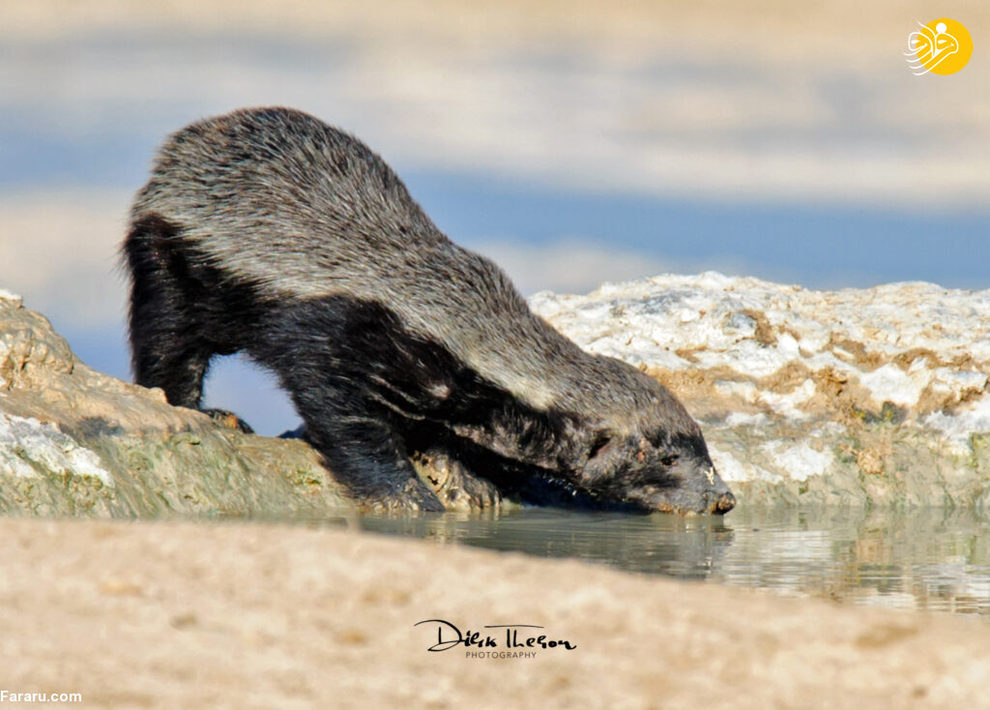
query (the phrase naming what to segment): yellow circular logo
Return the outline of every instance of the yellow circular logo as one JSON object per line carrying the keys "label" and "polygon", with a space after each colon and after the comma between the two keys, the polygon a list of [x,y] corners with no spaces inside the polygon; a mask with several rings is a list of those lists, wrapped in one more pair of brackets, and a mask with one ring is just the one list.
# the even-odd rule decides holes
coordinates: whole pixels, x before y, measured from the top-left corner
{"label": "yellow circular logo", "polygon": [[914,74],[919,75],[931,73],[946,75],[958,72],[968,63],[973,51],[972,39],[967,29],[960,23],[949,18],[940,18],[923,25],[919,24],[919,30],[912,32],[908,39],[908,50],[904,53]]}

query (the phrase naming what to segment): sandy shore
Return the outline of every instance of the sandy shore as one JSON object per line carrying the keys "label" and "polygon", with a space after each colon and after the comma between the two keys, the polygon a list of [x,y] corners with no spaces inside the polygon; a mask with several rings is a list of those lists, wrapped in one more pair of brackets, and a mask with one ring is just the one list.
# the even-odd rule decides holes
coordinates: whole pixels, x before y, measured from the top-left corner
{"label": "sandy shore", "polygon": [[[520,707],[617,708],[840,708],[983,707],[989,669],[990,627],[982,620],[844,607],[817,600],[785,598],[759,592],[641,577],[575,562],[554,561],[336,530],[240,523],[92,522],[7,519],[0,521],[4,549],[0,587],[4,612],[0,618],[0,688],[13,692],[82,692],[84,708]],[[517,628],[519,642],[539,634],[576,646],[539,649],[534,658],[467,657],[463,644],[439,653],[426,650],[438,640],[439,624],[414,625],[424,619],[442,619],[493,637],[495,653],[506,651],[505,629],[482,629],[487,624],[530,624],[544,629]]]}

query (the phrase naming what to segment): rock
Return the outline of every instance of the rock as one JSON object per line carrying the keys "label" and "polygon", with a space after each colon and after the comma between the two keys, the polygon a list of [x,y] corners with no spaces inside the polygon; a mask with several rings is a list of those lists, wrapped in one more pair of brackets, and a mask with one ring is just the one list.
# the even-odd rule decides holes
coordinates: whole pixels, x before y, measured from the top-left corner
{"label": "rock", "polygon": [[618,357],[642,368],[668,385],[702,423],[715,465],[743,503],[821,503],[901,505],[990,505],[990,386],[990,292],[950,290],[926,283],[891,284],[863,290],[815,291],[748,278],[733,278],[710,272],[695,276],[667,275],[624,284],[606,284],[587,296],[534,295],[532,308],[588,351]]}
{"label": "rock", "polygon": [[80,362],[42,316],[21,306],[20,299],[0,291],[0,512],[50,516],[143,517],[174,513],[216,516],[314,516],[349,505],[338,484],[322,466],[316,453],[303,442],[249,436],[215,425],[209,417],[192,410],[168,406],[161,390],[148,390],[99,373]]}

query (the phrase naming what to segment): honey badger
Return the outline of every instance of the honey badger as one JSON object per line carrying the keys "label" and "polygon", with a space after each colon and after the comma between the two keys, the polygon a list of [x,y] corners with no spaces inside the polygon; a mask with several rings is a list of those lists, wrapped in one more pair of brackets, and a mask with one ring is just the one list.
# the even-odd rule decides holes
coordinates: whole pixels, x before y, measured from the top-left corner
{"label": "honey badger", "polygon": [[490,260],[454,244],[435,226],[382,159],[357,139],[299,111],[283,108],[245,109],[193,123],[169,137],[157,156],[149,182],[137,193],[123,250],[131,282],[129,326],[136,382],[163,388],[170,404],[199,408],[204,375],[213,356],[243,351],[276,374],[304,421],[307,438],[358,501],[431,510],[444,509],[437,495],[417,475],[410,459],[425,452],[440,453],[457,466],[491,480],[498,489],[535,502],[560,502],[648,511],[726,513],[735,500],[714,469],[699,427],[669,390],[625,362],[586,353],[531,312],[506,275]]}

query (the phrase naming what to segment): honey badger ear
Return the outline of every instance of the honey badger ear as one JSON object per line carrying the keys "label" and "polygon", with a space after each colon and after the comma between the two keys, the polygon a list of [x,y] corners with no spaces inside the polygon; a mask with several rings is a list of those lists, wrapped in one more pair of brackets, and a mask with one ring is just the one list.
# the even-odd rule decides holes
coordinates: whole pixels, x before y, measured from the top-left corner
{"label": "honey badger ear", "polygon": [[594,433],[587,451],[587,460],[590,462],[597,458],[602,454],[607,453],[612,446],[615,438],[615,433],[610,430],[599,430]]}
{"label": "honey badger ear", "polygon": [[569,465],[575,467],[589,471],[589,467],[593,469],[599,469],[610,452],[614,449],[618,439],[617,433],[603,423],[574,420],[567,423],[565,436],[570,439],[569,454]]}

